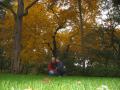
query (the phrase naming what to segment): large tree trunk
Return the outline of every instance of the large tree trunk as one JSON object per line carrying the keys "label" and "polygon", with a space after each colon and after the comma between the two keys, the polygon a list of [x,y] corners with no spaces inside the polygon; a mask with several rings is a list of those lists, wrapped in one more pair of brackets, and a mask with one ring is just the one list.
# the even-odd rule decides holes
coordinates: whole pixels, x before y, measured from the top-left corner
{"label": "large tree trunk", "polygon": [[14,56],[13,69],[15,73],[18,73],[20,70],[19,71],[20,67],[20,59],[21,61],[20,57],[21,45],[21,38],[22,24],[22,18],[21,17],[17,17],[15,21],[16,21],[15,24],[16,28],[15,26],[15,35],[14,40],[15,38],[14,47]]}
{"label": "large tree trunk", "polygon": [[22,26],[23,17],[24,9],[24,4],[23,0],[18,0],[18,8],[16,17],[14,17],[15,21],[15,34],[14,41],[15,39],[14,46],[15,46],[14,49],[14,56],[13,69],[15,73],[19,73],[20,71],[20,64],[21,58],[20,58],[21,44],[21,40]]}

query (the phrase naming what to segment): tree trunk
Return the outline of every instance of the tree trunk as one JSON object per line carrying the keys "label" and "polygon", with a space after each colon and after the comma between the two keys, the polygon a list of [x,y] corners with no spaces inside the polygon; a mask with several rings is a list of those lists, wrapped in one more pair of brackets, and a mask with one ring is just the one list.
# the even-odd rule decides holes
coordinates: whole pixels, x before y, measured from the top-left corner
{"label": "tree trunk", "polygon": [[14,16],[15,22],[15,34],[14,41],[15,39],[14,46],[15,46],[14,49],[14,61],[13,59],[14,63],[13,61],[13,67],[14,73],[19,73],[20,71],[20,64],[21,58],[20,58],[21,44],[21,40],[22,26],[23,17],[24,9],[24,4],[23,0],[18,0],[18,5],[17,14],[15,18]]}
{"label": "tree trunk", "polygon": [[16,21],[15,24],[15,34],[14,41],[15,39],[14,46],[14,56],[13,69],[15,73],[18,73],[20,70],[19,71],[20,67],[20,59],[21,61],[20,57],[21,45],[21,38],[22,24],[22,17],[17,17],[15,21]]}
{"label": "tree trunk", "polygon": [[57,58],[57,46],[56,39],[56,35],[57,34],[53,35],[53,42],[52,40],[53,46],[53,50],[52,51],[53,57]]}

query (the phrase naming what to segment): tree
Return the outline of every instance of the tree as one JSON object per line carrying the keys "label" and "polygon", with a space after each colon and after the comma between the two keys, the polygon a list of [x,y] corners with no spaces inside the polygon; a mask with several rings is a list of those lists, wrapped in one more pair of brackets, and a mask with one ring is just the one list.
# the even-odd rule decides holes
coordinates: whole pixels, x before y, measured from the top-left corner
{"label": "tree", "polygon": [[[95,16],[97,16],[96,12],[98,8],[97,6],[96,8],[96,4],[99,2],[95,0],[93,1],[86,0],[82,1],[84,0],[77,0],[77,5],[79,16],[79,28],[80,32],[79,30],[80,34],[80,44],[81,52],[82,58],[81,56],[83,63],[83,72],[85,68],[85,57],[88,57],[83,55],[85,55],[85,43],[84,45],[85,41],[85,38],[84,40],[85,36],[85,33],[87,33],[86,30],[87,29],[89,28],[84,29],[86,28],[83,27],[87,27],[87,25],[88,23],[86,22],[90,22],[85,18],[89,17],[90,13],[93,13],[94,12],[93,18],[95,18]],[[93,3],[94,2],[94,5]]]}
{"label": "tree", "polygon": [[[52,39],[50,43],[46,42],[46,43],[49,47],[52,53],[53,58],[54,57],[58,57],[60,52],[59,48],[60,42],[58,39],[59,33],[61,32],[58,32],[62,29],[65,29],[67,25],[65,24],[69,22],[69,20],[73,19],[74,17],[75,19],[76,13],[74,15],[73,12],[74,12],[73,9],[69,8],[65,9],[62,10],[62,7],[65,7],[64,4],[61,3],[66,3],[66,7],[69,3],[65,1],[57,2],[57,0],[55,1],[56,2],[52,1],[52,4],[48,4],[48,13],[49,11],[52,15],[53,13],[53,18],[54,28],[56,29],[53,29],[52,34]],[[70,17],[71,15],[72,17],[73,18]]]}
{"label": "tree", "polygon": [[23,0],[19,0],[17,1],[18,5],[17,12],[14,11],[12,7],[13,6],[8,3],[10,1],[5,0],[4,1],[0,1],[0,5],[5,8],[9,10],[10,10],[13,15],[15,23],[15,32],[14,36],[15,34],[14,38],[15,42],[14,40],[14,47],[15,45],[14,50],[14,57],[13,61],[14,59],[13,66],[13,72],[17,73],[18,72],[20,71],[20,63],[21,59],[20,58],[21,44],[21,40],[22,26],[23,17],[27,15],[29,10],[33,5],[37,3],[38,0],[35,0],[30,3],[25,9],[24,6],[24,1]]}
{"label": "tree", "polygon": [[[104,35],[101,40],[103,40],[103,42],[106,42],[108,40],[110,41],[108,42],[106,47],[104,44],[103,47],[105,47],[103,50],[106,48],[106,49],[111,50],[112,50],[111,52],[113,53],[113,57],[111,59],[115,60],[116,63],[120,62],[117,60],[119,60],[120,46],[119,32],[120,18],[119,19],[120,15],[119,10],[120,10],[119,1],[117,0],[100,0],[102,1],[101,4],[101,12],[106,11],[106,14],[104,14],[108,17],[106,18],[102,21],[103,23],[101,26],[103,30],[101,30]],[[107,35],[109,38],[106,38]]]}

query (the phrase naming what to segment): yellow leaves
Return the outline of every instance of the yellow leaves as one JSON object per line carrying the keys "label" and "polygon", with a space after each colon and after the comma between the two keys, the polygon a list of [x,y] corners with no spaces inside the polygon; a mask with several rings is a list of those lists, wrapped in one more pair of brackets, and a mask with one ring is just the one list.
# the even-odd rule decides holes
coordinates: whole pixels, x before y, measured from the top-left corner
{"label": "yellow leaves", "polygon": [[62,10],[58,7],[53,7],[53,11],[56,13],[58,13]]}
{"label": "yellow leaves", "polygon": [[10,30],[14,28],[14,19],[12,15],[9,11],[7,11],[6,16],[4,21],[4,25],[3,25],[5,29],[9,29]]}
{"label": "yellow leaves", "polygon": [[51,3],[52,3],[56,0],[46,0],[46,2]]}
{"label": "yellow leaves", "polygon": [[60,18],[64,19],[75,20],[76,18],[77,13],[72,9],[70,8],[69,10],[61,11],[60,16]]}
{"label": "yellow leaves", "polygon": [[[49,45],[44,45],[41,43],[50,43],[51,46],[53,46],[52,43],[52,37],[55,31],[58,26],[64,24],[64,22],[68,20],[74,23],[69,25],[72,27],[72,30],[68,32],[66,31],[63,33],[58,33],[56,38],[57,42],[57,46],[60,46],[60,50],[65,49],[68,44],[71,44],[70,50],[73,51],[79,51],[80,49],[79,42],[80,44],[80,39],[79,28],[78,30],[79,24],[78,13],[76,9],[76,6],[74,6],[74,0],[70,0],[70,8],[66,9],[60,9],[60,7],[56,5],[53,6],[53,11],[51,10],[47,10],[47,5],[42,3],[38,3],[33,6],[29,11],[28,15],[24,17],[23,22],[22,39],[22,50],[21,54],[22,60],[43,60],[43,59],[45,52],[45,48],[47,48],[49,52],[50,50],[51,49],[47,46]],[[88,28],[91,27],[93,25],[96,13],[94,14],[91,13],[88,9],[89,9],[87,4],[84,2],[85,4],[83,5],[84,15],[84,20],[85,32],[87,35],[91,29]],[[9,13],[11,12],[7,12],[6,18],[5,21],[5,29],[10,29],[14,30],[14,21],[13,16]],[[32,1],[33,0],[24,0],[25,7],[27,7]],[[46,0],[47,4],[50,4],[54,2],[54,0]],[[93,9],[95,9],[96,5],[96,1],[94,0],[95,3],[94,4]],[[10,34],[11,35],[6,34],[6,35],[12,37],[10,38],[14,38],[12,36],[13,33]],[[71,36],[76,33],[79,33],[73,37],[75,38],[73,38]],[[14,9],[17,9],[15,6]],[[61,1],[64,2],[64,0]],[[57,15],[58,17],[55,16]],[[66,27],[66,22],[65,25]],[[53,12],[54,10],[54,14]],[[95,10],[94,12],[96,12]],[[8,33],[10,33],[9,31]],[[70,39],[72,38],[72,40]]]}

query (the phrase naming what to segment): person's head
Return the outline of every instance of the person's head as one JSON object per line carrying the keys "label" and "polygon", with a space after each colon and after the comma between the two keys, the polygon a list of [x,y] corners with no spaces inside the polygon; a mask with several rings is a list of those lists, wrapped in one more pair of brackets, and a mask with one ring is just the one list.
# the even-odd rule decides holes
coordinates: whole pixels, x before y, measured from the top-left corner
{"label": "person's head", "polygon": [[60,61],[57,57],[56,62],[60,62]]}
{"label": "person's head", "polygon": [[52,57],[52,61],[50,62],[54,63],[55,61],[55,57]]}

